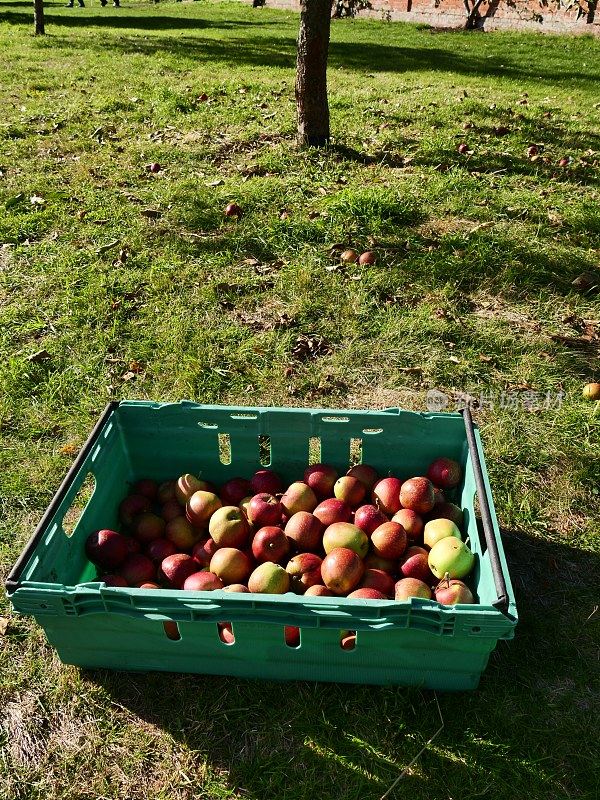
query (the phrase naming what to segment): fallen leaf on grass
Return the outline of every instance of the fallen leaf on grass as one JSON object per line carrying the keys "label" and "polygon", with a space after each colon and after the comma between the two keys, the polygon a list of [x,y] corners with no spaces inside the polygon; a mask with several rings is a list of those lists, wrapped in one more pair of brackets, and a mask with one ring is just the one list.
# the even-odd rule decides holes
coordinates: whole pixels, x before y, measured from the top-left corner
{"label": "fallen leaf on grass", "polygon": [[80,448],[77,444],[73,443],[68,443],[59,448],[60,454],[68,456],[74,456],[78,453]]}
{"label": "fallen leaf on grass", "polygon": [[584,272],[573,281],[571,285],[577,290],[582,292],[586,292],[600,287],[600,275],[590,272]]}
{"label": "fallen leaf on grass", "polygon": [[143,209],[140,213],[147,218],[152,219],[157,219],[162,216],[162,212],[156,209],[147,208],[149,209]]}
{"label": "fallen leaf on grass", "polygon": [[449,361],[454,362],[452,363],[458,364],[460,363],[460,359],[458,357],[454,356],[449,356]]}
{"label": "fallen leaf on grass", "polygon": [[30,198],[30,203],[35,207],[43,207],[46,203],[46,202],[45,198],[39,195],[34,194]]}
{"label": "fallen leaf on grass", "polygon": [[27,359],[28,362],[37,363],[53,358],[47,350],[43,349],[28,356]]}
{"label": "fallen leaf on grass", "polygon": [[321,356],[330,354],[332,350],[330,346],[323,337],[316,335],[301,335],[298,336],[292,349],[292,354],[299,360],[315,359]]}
{"label": "fallen leaf on grass", "polygon": [[132,371],[126,371],[121,377],[122,380],[127,382],[133,380],[136,376],[136,374]]}
{"label": "fallen leaf on grass", "polygon": [[9,622],[8,618],[4,617],[0,617],[0,636],[4,636],[6,634]]}
{"label": "fallen leaf on grass", "polygon": [[114,248],[120,244],[120,240],[114,240],[100,247],[96,250],[97,255],[101,255],[106,252]]}

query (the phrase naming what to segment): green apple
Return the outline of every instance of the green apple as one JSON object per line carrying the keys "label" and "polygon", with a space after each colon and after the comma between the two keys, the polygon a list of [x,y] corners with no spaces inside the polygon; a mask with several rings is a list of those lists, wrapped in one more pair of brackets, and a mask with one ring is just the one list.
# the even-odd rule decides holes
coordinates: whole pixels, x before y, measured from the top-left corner
{"label": "green apple", "polygon": [[440,518],[431,520],[425,524],[423,535],[424,543],[427,547],[432,548],[438,542],[444,538],[451,536],[460,539],[461,535],[460,530],[453,521],[445,518]]}
{"label": "green apple", "polygon": [[453,579],[466,577],[473,567],[474,561],[474,555],[465,543],[453,536],[448,536],[435,543],[428,555],[429,567],[435,576],[440,579],[448,573],[449,577]]}

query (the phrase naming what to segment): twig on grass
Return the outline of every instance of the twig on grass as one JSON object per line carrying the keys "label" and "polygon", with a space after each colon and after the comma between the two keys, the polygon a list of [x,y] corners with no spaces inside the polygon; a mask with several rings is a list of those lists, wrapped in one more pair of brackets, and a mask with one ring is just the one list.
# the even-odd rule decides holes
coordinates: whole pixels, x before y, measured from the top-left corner
{"label": "twig on grass", "polygon": [[421,749],[403,770],[386,792],[381,796],[380,800],[386,800],[399,782],[407,773],[415,762],[419,759],[422,754],[441,732],[444,728],[445,723],[444,722],[436,692],[434,695],[440,719],[441,725],[437,731],[432,735]]}

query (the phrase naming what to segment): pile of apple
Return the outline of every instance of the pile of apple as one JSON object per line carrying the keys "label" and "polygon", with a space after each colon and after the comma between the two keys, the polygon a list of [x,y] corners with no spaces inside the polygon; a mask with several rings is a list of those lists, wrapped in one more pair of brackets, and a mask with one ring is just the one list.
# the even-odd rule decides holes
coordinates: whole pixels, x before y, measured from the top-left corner
{"label": "pile of apple", "polygon": [[302,480],[285,487],[277,472],[261,468],[249,479],[235,477],[219,488],[188,473],[159,485],[151,479],[138,480],[118,508],[123,532],[106,529],[91,532],[85,545],[88,558],[99,568],[99,578],[108,586],[281,594],[291,591],[309,596],[342,596],[370,600],[432,598],[445,605],[475,602],[469,587],[462,581],[472,570],[475,556],[461,539],[462,510],[445,498],[444,491],[455,488],[462,478],[460,464],[448,458],[437,458],[423,475],[404,480],[391,476],[380,478],[372,467],[362,464],[353,467],[341,478],[333,467],[322,463],[307,467]]}

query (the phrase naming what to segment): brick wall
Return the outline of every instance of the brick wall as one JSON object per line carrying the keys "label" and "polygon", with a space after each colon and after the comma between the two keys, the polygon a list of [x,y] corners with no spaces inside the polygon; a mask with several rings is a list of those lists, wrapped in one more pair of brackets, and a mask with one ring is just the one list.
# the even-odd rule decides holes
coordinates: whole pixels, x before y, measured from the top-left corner
{"label": "brick wall", "polygon": [[[511,7],[503,0],[490,0],[481,6],[482,27],[486,30],[506,29],[534,30],[543,32],[600,34],[600,1],[595,13],[578,16],[577,9],[555,11],[542,5],[541,0],[517,0],[517,7]],[[456,28],[464,26],[466,15],[463,0],[370,0],[374,10],[361,12],[359,16],[427,24],[436,27],[445,27]],[[265,0],[268,7],[299,10],[300,6],[299,0]]]}

